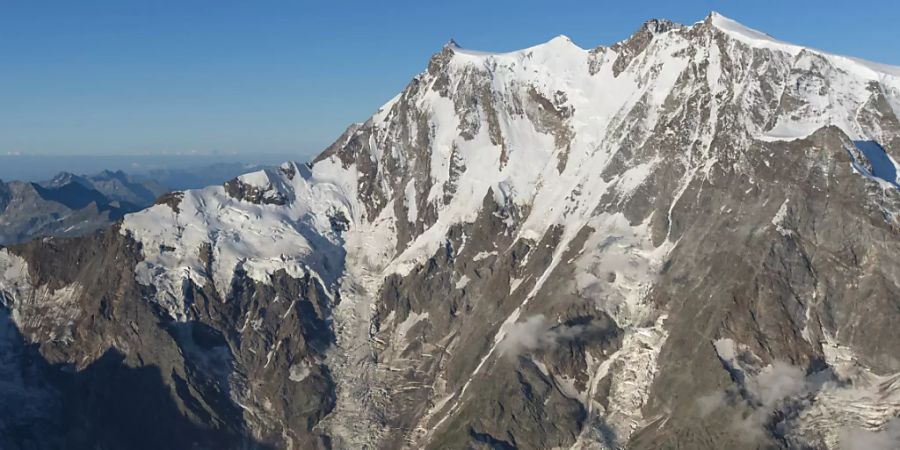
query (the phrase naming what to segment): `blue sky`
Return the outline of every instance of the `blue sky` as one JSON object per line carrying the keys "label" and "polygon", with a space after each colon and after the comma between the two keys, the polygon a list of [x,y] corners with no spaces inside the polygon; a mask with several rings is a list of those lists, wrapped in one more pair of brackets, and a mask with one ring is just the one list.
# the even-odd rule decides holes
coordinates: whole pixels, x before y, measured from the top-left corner
{"label": "blue sky", "polygon": [[900,66],[900,2],[888,1],[634,1],[393,1],[155,0],[0,0],[0,153],[17,152],[28,154],[145,154],[196,152],[313,154],[329,144],[351,122],[363,120],[404,87],[412,76],[424,69],[429,57],[451,38],[468,48],[501,51],[527,47],[564,33],[584,48],[623,40],[647,19],[663,17],[687,24],[701,20],[711,9],[787,41]]}

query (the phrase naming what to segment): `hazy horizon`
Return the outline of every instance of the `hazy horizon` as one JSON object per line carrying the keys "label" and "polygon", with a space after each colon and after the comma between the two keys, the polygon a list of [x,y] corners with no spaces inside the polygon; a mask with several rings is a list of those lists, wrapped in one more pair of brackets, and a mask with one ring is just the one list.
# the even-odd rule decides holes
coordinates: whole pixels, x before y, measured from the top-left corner
{"label": "hazy horizon", "polygon": [[49,155],[44,154],[0,155],[0,181],[29,181],[36,182],[48,180],[60,172],[69,172],[80,175],[91,175],[106,170],[116,171],[121,170],[131,175],[143,175],[156,170],[196,169],[221,164],[275,165],[288,161],[306,162],[314,155],[298,153],[234,153],[232,154],[180,154],[96,155],[65,155],[61,154]]}

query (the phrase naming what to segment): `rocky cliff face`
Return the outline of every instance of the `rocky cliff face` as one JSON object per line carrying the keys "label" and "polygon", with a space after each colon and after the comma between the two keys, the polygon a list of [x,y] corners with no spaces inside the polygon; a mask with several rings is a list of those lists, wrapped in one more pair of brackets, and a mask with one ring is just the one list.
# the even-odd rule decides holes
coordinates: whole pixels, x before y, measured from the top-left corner
{"label": "rocky cliff face", "polygon": [[[584,51],[564,37],[518,52],[491,55],[447,45],[407,87],[366,122],[352,126],[313,163],[252,172],[224,185],[171,196],[95,237],[34,243],[0,251],[0,290],[7,311],[5,368],[40,376],[10,379],[8,394],[48,405],[38,423],[26,411],[5,413],[10,445],[27,445],[49,435],[73,446],[99,441],[108,446],[132,446],[135,435],[110,432],[106,419],[137,427],[136,404],[165,413],[169,441],[180,447],[371,448],[848,448],[896,445],[900,400],[900,339],[893,331],[900,323],[900,249],[897,243],[900,70],[785,44],[714,13],[692,27],[652,20],[621,44]],[[101,392],[85,395],[85,382]]]}

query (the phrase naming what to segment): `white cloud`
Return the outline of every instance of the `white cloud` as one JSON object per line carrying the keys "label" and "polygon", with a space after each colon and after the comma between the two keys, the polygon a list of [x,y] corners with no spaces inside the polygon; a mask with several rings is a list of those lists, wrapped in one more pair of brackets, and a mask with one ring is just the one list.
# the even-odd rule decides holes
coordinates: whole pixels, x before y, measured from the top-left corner
{"label": "white cloud", "polygon": [[[721,339],[714,342],[716,352],[731,370],[741,372],[745,377],[742,383],[745,389],[744,397],[735,396],[733,401],[742,406],[745,414],[733,421],[731,426],[744,440],[753,441],[761,438],[766,424],[772,415],[791,399],[806,395],[817,388],[817,379],[808,378],[804,370],[785,362],[777,360],[757,371],[748,372],[740,361],[739,355],[744,355],[744,350],[731,339]],[[726,391],[717,391],[697,398],[696,404],[701,417],[706,417],[728,403],[728,397]]]}
{"label": "white cloud", "polygon": [[775,360],[771,365],[766,367],[755,377],[751,381],[748,387],[765,409],[773,409],[781,401],[786,398],[802,394],[810,390],[806,378],[805,371],[782,361]]}
{"label": "white cloud", "polygon": [[504,327],[505,334],[503,339],[498,346],[501,353],[505,355],[514,357],[522,353],[542,349],[553,349],[562,341],[576,337],[584,328],[580,326],[557,325],[551,322],[543,315],[539,314],[528,318],[523,322],[513,323]]}
{"label": "white cloud", "polygon": [[699,397],[696,401],[701,417],[704,418],[708,416],[720,408],[726,405],[726,396],[724,391],[716,391]]}
{"label": "white cloud", "polygon": [[746,388],[752,397],[747,401],[753,408],[752,412],[733,423],[733,427],[740,432],[740,436],[753,440],[760,438],[766,424],[772,415],[783,406],[786,401],[809,393],[816,387],[808,379],[804,370],[783,361],[775,360],[769,365],[763,368],[758,374],[747,381]]}

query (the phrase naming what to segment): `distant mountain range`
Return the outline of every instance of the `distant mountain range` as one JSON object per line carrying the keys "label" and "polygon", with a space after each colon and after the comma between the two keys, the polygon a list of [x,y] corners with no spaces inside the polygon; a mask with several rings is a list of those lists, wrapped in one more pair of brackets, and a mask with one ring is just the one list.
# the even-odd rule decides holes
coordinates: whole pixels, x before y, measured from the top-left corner
{"label": "distant mountain range", "polygon": [[186,169],[156,169],[142,175],[131,175],[120,170],[116,171],[105,170],[93,175],[79,175],[68,172],[61,172],[48,181],[40,182],[18,181],[5,182],[0,179],[0,246],[25,242],[35,238],[49,236],[68,237],[81,235],[105,227],[118,220],[128,213],[138,211],[153,204],[156,199],[168,192],[199,188],[219,184],[248,171],[258,170],[266,166],[252,164],[222,163],[209,166]]}
{"label": "distant mountain range", "polygon": [[315,155],[299,150],[289,153],[273,153],[261,152],[226,154],[131,154],[124,152],[117,154],[10,154],[0,153],[0,179],[38,182],[51,179],[60,172],[69,172],[79,174],[93,174],[102,170],[123,171],[132,176],[139,177],[152,177],[154,173],[164,172],[198,174],[207,169],[218,167],[232,167],[244,165],[273,166],[288,160],[306,161]]}

